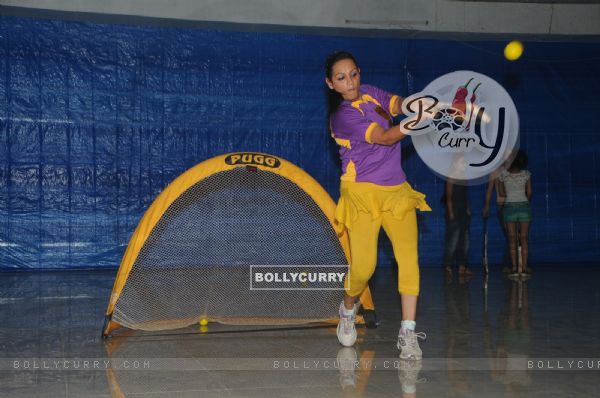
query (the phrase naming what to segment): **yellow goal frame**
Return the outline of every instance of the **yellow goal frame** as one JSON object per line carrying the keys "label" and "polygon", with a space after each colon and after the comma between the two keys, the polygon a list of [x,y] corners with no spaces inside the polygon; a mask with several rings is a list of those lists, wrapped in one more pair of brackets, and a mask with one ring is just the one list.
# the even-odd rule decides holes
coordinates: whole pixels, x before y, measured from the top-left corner
{"label": "yellow goal frame", "polygon": [[[336,221],[334,217],[336,204],[320,184],[312,177],[302,169],[283,159],[269,154],[253,152],[239,152],[217,156],[204,161],[189,169],[175,179],[160,193],[147,210],[134,231],[121,262],[114,284],[106,312],[107,320],[104,327],[103,336],[107,336],[111,331],[122,326],[111,320],[111,316],[133,266],[143,246],[151,232],[163,215],[176,199],[194,185],[206,178],[216,173],[233,169],[239,167],[250,167],[275,173],[289,180],[298,186],[308,194],[320,208],[331,224],[338,237],[349,264],[351,264],[351,256],[347,231],[344,226]],[[375,309],[368,286],[361,295],[360,300],[363,307],[367,309]]]}

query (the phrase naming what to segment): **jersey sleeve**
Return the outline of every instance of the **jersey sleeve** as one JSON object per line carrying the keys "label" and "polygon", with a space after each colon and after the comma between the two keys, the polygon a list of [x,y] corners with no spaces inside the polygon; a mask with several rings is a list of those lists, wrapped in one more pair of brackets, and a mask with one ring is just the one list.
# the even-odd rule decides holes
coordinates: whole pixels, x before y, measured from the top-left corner
{"label": "jersey sleeve", "polygon": [[396,117],[399,113],[392,112],[396,104],[400,99],[400,97],[396,95],[374,86],[368,85],[362,85],[363,89],[370,95],[380,103],[382,108],[384,108],[389,114]]}
{"label": "jersey sleeve", "polygon": [[331,117],[331,126],[332,134],[335,139],[344,140],[372,143],[371,138],[371,134],[373,130],[378,124],[370,120],[361,113],[358,109],[347,107],[343,107]]}

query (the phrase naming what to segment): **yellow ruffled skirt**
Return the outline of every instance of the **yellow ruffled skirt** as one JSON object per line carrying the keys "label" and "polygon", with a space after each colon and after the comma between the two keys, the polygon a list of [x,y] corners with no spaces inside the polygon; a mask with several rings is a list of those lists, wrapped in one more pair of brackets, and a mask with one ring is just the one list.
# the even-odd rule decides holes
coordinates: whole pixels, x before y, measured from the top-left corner
{"label": "yellow ruffled skirt", "polygon": [[391,212],[394,218],[401,220],[410,212],[416,209],[423,211],[431,211],[431,209],[425,200],[425,195],[413,189],[409,183],[405,182],[399,185],[393,186],[383,186],[366,182],[357,182],[341,181],[341,195],[336,208],[335,216],[336,220],[346,226],[351,231],[354,223],[358,217],[360,211],[370,214],[373,219],[380,218],[382,212]]}
{"label": "yellow ruffled skirt", "polygon": [[357,297],[365,288],[375,269],[377,261],[377,238],[382,225],[391,242],[398,267],[402,269],[398,274],[398,291],[402,294],[419,295],[418,232],[415,210],[431,211],[425,200],[425,195],[412,189],[408,182],[395,186],[381,186],[370,183],[361,183],[342,181],[341,188],[341,195],[336,208],[335,218],[348,229],[351,257],[351,265],[345,279],[346,294]]}

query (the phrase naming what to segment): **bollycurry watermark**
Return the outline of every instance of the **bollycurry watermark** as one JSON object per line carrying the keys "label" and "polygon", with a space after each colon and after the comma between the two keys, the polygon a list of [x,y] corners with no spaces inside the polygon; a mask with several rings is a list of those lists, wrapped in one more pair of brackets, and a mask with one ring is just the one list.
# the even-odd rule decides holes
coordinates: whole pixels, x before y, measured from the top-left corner
{"label": "bollycurry watermark", "polygon": [[13,359],[3,359],[0,370],[47,371],[96,371],[112,369],[135,370],[151,370],[151,359],[127,359],[121,358],[117,359],[105,358],[72,358],[68,359],[62,358],[17,358]]}
{"label": "bollycurry watermark", "polygon": [[250,265],[250,290],[344,290],[344,279],[349,267],[346,265]]}
{"label": "bollycurry watermark", "polygon": [[[109,370],[116,371],[328,371],[352,369],[356,370],[387,371],[403,369],[404,361],[396,357],[360,357],[343,359],[339,357],[271,358],[207,358],[203,357],[153,358],[0,358],[0,371],[29,372],[38,372],[105,371]],[[483,372],[490,371],[518,372],[553,371],[584,372],[600,372],[600,358],[538,358],[516,357],[470,358],[439,358],[424,358],[419,365],[422,371],[440,372],[455,371]]]}

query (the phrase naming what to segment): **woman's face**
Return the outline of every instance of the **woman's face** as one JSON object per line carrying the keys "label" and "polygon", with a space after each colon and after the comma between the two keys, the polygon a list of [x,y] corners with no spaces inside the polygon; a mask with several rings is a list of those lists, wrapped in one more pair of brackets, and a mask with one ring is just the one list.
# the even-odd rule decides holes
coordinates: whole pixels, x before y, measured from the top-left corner
{"label": "woman's face", "polygon": [[326,78],[326,83],[330,89],[334,90],[342,96],[344,100],[353,101],[359,99],[360,75],[360,70],[351,59],[343,59],[336,62],[333,66],[331,79]]}

